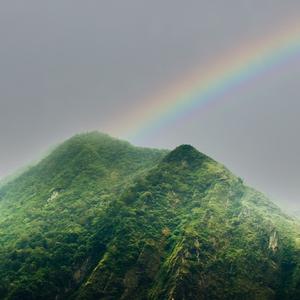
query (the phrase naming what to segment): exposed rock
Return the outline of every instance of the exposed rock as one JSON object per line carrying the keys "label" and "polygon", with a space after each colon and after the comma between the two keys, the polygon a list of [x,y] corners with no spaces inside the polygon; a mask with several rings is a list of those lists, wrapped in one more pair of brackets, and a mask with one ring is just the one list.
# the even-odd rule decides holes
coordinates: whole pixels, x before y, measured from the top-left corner
{"label": "exposed rock", "polygon": [[274,229],[271,234],[269,239],[269,243],[268,248],[272,250],[274,253],[278,248],[278,235],[276,231]]}
{"label": "exposed rock", "polygon": [[59,196],[59,192],[55,190],[55,192],[54,190],[48,199],[47,198],[47,203],[48,203],[54,200]]}

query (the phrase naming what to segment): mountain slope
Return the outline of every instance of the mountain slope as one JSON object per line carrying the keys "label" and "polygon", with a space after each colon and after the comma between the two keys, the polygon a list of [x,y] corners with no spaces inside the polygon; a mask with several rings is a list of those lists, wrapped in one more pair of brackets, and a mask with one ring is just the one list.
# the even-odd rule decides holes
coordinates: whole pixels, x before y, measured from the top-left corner
{"label": "mountain slope", "polygon": [[206,299],[299,299],[299,228],[297,223],[261,194],[246,186],[223,166],[188,145],[183,145],[170,152],[150,149],[137,148],[99,133],[93,133],[75,136],[60,146],[51,154],[37,165],[0,189],[0,295],[5,299]]}
{"label": "mountain slope", "polygon": [[168,154],[158,166],[136,182],[121,198],[120,202],[111,211],[112,217],[121,209],[122,218],[114,225],[116,229],[114,236],[102,258],[90,276],[83,285],[77,297],[79,299],[262,299],[287,298],[296,293],[292,288],[292,283],[285,279],[294,276],[297,252],[295,242],[294,221],[281,213],[279,209],[257,192],[244,186],[241,181],[222,166],[189,146],[183,145]]}
{"label": "mountain slope", "polygon": [[[65,142],[37,165],[0,189],[0,295],[14,299],[31,299],[35,294],[44,299],[53,299],[53,295],[63,293],[77,284],[80,278],[74,278],[73,274],[88,254],[96,261],[97,255],[92,254],[98,243],[101,249],[101,242],[93,239],[94,230],[93,226],[110,201],[113,201],[124,187],[134,176],[150,167],[163,157],[166,151],[152,150],[133,147],[129,143],[119,141],[98,133],[90,133],[76,136]],[[87,270],[93,265],[92,261],[85,266]]]}

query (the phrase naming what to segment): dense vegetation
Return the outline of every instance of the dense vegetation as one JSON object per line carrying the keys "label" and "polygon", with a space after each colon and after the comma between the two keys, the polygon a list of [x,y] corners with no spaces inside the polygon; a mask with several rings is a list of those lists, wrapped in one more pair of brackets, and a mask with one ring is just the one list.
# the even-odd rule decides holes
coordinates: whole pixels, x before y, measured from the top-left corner
{"label": "dense vegetation", "polygon": [[300,240],[298,224],[261,194],[246,186],[223,166],[188,145],[182,145],[171,151],[138,148],[100,133],[95,132],[75,136],[58,147],[43,160],[0,188],[0,299],[300,299],[300,275],[299,262]]}

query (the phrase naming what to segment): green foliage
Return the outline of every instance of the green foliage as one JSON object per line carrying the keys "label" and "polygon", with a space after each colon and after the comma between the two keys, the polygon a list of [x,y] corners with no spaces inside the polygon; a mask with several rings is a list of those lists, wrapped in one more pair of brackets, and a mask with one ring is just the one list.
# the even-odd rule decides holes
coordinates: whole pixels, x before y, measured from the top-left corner
{"label": "green foliage", "polygon": [[[108,229],[110,220],[105,219],[105,212],[129,182],[138,174],[151,167],[165,155],[166,151],[153,150],[133,147],[129,143],[116,140],[97,132],[76,136],[65,142],[39,163],[2,187],[0,191],[1,198],[0,203],[0,298],[17,299],[53,299],[55,295],[67,294],[80,283],[96,262],[106,248],[106,240],[114,233]],[[106,235],[102,236],[97,235],[98,228]],[[103,227],[104,218],[107,224]]]}
{"label": "green foliage", "polygon": [[0,299],[7,299],[298,299],[300,294],[299,225],[258,192],[243,185],[242,180],[234,176],[224,167],[187,144],[180,146],[172,152],[134,147],[129,144],[99,133],[94,132],[75,136],[58,147],[48,156],[39,163],[0,188]]}

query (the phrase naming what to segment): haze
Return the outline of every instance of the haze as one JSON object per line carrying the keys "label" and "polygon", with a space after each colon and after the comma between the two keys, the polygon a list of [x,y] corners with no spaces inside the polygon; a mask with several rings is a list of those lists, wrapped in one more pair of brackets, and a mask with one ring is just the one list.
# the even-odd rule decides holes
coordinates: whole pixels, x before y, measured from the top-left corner
{"label": "haze", "polygon": [[[265,37],[288,24],[289,20],[300,18],[300,2],[292,0],[246,0],[182,1],[173,0],[81,1],[72,0],[28,1],[2,0],[0,6],[0,135],[1,139],[0,156],[0,177],[3,177],[42,155],[48,148],[79,132],[93,130],[104,131],[117,136],[116,128],[122,128],[123,116],[140,107],[153,96],[192,70],[215,60],[244,43]],[[180,118],[148,135],[136,138],[131,141],[138,145],[164,148],[172,148],[183,143],[188,143],[223,163],[249,184],[265,193],[283,207],[290,210],[300,209],[300,160],[299,121],[300,107],[299,96],[300,54],[297,58],[266,74],[243,89],[237,90],[215,105],[192,114],[189,120]]]}

